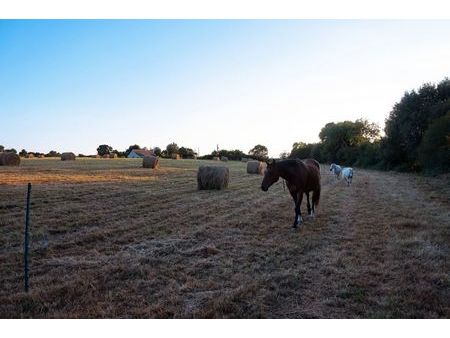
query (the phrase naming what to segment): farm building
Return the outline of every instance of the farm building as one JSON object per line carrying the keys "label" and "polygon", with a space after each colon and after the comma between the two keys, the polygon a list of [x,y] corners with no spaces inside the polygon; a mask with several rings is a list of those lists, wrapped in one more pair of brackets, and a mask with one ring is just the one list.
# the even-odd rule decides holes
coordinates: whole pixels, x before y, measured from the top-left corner
{"label": "farm building", "polygon": [[148,150],[134,149],[128,154],[127,158],[142,158],[146,157],[153,156],[153,152]]}

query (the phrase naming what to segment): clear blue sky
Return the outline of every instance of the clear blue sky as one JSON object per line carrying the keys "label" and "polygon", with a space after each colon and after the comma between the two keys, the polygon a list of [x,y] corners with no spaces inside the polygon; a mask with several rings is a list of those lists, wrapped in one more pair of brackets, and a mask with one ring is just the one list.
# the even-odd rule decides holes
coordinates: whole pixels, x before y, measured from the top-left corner
{"label": "clear blue sky", "polygon": [[180,21],[152,20],[146,21],[76,20],[44,21],[0,20],[0,144],[20,150],[47,152],[51,149],[78,153],[93,154],[99,144],[108,144],[123,151],[131,144],[164,148],[170,142],[199,150],[201,154],[211,153],[218,143],[220,148],[248,150],[258,143],[268,146],[270,155],[277,156],[297,141],[313,142],[318,140],[319,130],[328,122],[363,117],[383,125],[388,113],[404,92],[418,87],[425,82],[437,82],[450,75],[450,21],[317,21],[309,20],[287,21]]}

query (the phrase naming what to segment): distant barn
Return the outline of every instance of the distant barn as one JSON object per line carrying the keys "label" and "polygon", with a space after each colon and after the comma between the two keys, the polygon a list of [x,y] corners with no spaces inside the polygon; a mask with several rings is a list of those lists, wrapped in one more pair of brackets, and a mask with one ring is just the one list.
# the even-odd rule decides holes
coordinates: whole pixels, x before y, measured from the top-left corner
{"label": "distant barn", "polygon": [[134,149],[128,154],[127,158],[142,158],[147,157],[154,156],[153,152],[148,150]]}

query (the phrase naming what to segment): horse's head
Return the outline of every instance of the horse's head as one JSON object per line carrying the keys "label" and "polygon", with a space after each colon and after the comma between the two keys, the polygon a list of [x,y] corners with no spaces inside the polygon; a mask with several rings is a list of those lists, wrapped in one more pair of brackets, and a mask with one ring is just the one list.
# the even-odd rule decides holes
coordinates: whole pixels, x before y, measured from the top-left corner
{"label": "horse's head", "polygon": [[336,166],[335,163],[332,163],[330,166],[330,171],[334,171],[333,170],[335,167]]}
{"label": "horse's head", "polygon": [[267,168],[265,171],[264,177],[261,185],[261,189],[266,192],[272,184],[278,181],[280,176],[279,171],[277,167],[275,159],[274,160],[265,162],[267,163]]}

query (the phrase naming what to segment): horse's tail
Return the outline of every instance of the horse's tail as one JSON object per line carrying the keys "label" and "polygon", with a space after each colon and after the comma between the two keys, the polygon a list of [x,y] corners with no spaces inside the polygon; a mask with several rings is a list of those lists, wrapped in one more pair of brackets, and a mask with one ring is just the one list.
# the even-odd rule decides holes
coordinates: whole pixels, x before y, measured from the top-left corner
{"label": "horse's tail", "polygon": [[319,204],[320,197],[320,193],[321,189],[319,185],[319,188],[313,191],[312,197],[312,201],[314,206],[318,206]]}

